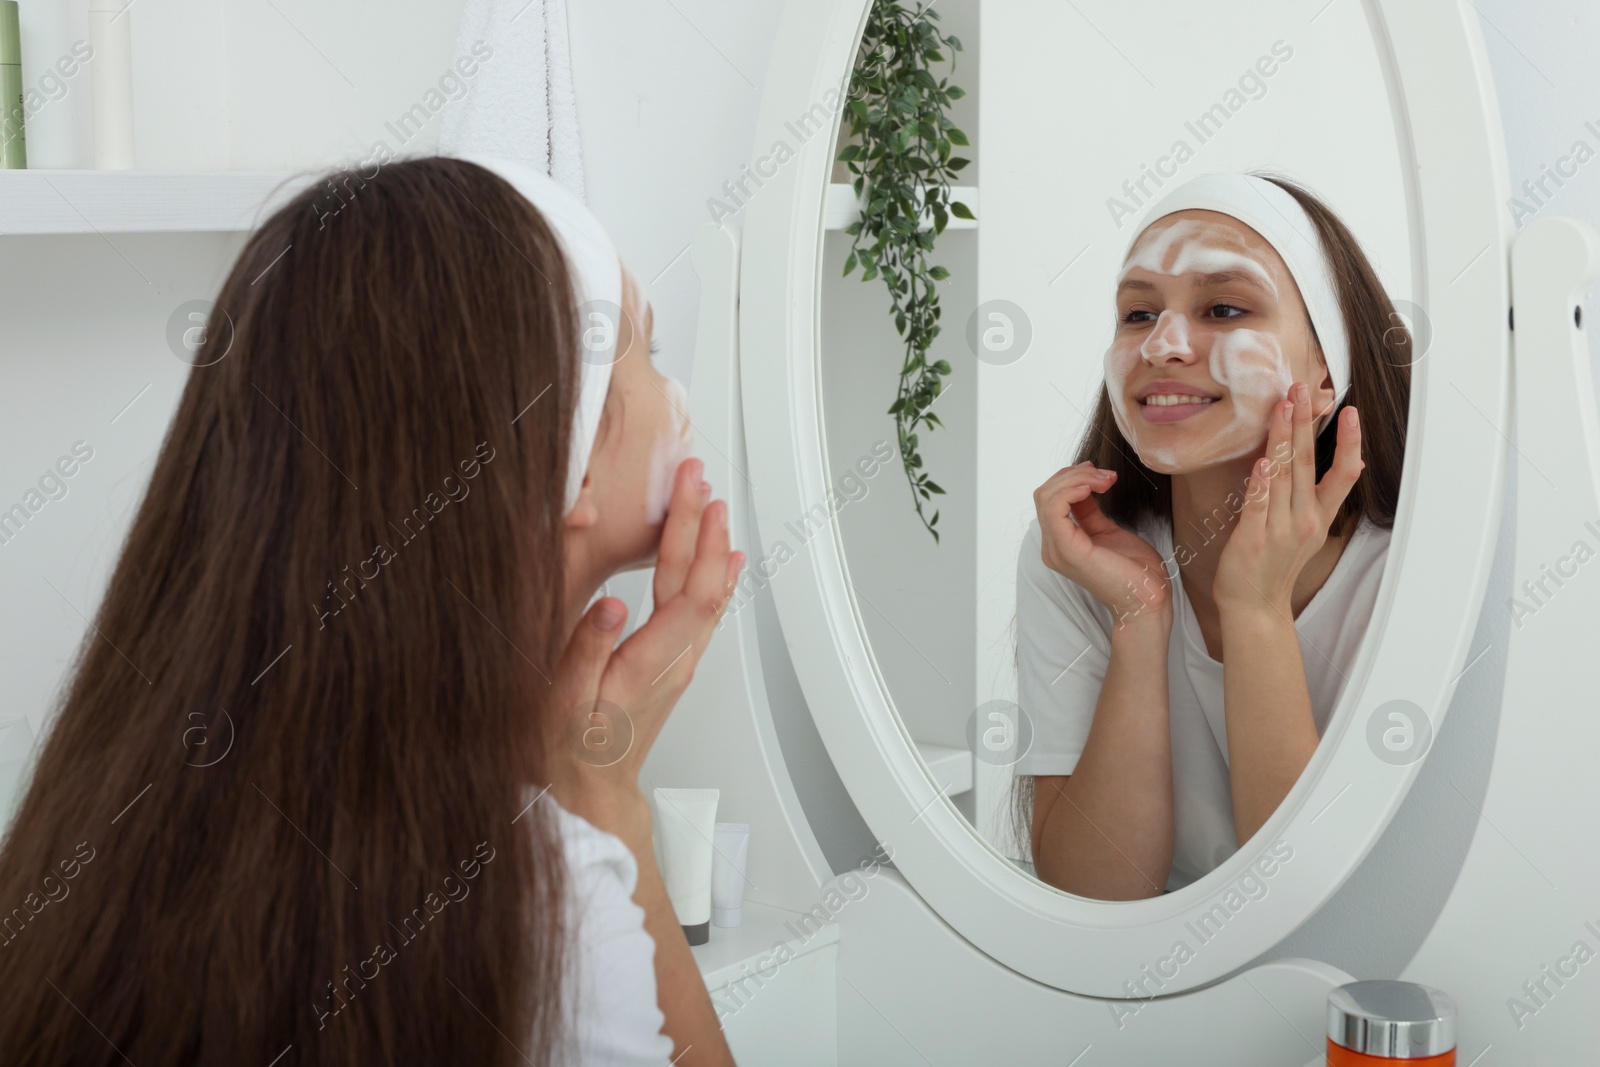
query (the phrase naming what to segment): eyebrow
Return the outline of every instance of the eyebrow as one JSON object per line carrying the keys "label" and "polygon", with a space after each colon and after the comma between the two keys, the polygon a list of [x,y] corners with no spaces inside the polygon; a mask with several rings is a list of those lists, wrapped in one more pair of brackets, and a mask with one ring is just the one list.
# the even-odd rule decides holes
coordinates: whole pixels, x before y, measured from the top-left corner
{"label": "eyebrow", "polygon": [[[1272,295],[1259,276],[1253,272],[1240,268],[1230,268],[1223,270],[1201,274],[1198,280],[1200,287],[1213,286],[1236,282],[1241,282],[1254,288],[1268,296]],[[1156,290],[1156,284],[1146,280],[1126,278],[1120,282],[1117,291],[1119,295],[1125,290],[1131,289],[1146,290]]]}

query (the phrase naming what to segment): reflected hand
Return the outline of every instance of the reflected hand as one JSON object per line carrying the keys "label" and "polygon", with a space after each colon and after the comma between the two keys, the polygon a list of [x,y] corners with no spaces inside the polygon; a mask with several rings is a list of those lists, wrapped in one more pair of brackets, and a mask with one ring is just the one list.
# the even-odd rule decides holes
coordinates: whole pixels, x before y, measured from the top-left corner
{"label": "reflected hand", "polygon": [[1291,386],[1289,397],[1275,406],[1264,456],[1256,462],[1247,483],[1246,502],[1233,532],[1220,555],[1212,591],[1220,611],[1256,610],[1268,606],[1292,620],[1292,590],[1302,569],[1325,543],[1332,522],[1365,466],[1360,457],[1359,417],[1353,406],[1340,412],[1334,461],[1320,482],[1316,482],[1313,422],[1308,386],[1298,382]]}
{"label": "reflected hand", "polygon": [[554,697],[545,729],[548,776],[557,802],[604,829],[619,832],[605,822],[637,816],[642,800],[637,784],[641,766],[669,713],[693,677],[694,670],[732,596],[746,553],[729,549],[728,504],[702,492],[702,461],[690,458],[679,465],[661,537],[653,581],[654,607],[649,620],[619,645],[615,644],[626,616],[626,605],[616,597],[602,597],[579,619],[557,671]]}
{"label": "reflected hand", "polygon": [[1171,620],[1170,580],[1161,557],[1147,541],[1108,518],[1091,494],[1108,490],[1115,480],[1116,472],[1099,470],[1086,462],[1059,471],[1033,493],[1042,536],[1042,558],[1048,567],[1082,587],[1113,612],[1120,626],[1138,617]]}

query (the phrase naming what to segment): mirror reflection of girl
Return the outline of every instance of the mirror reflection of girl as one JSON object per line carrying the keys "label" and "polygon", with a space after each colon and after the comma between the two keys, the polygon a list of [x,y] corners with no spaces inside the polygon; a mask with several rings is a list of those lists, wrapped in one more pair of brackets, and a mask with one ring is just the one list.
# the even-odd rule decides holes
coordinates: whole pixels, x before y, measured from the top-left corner
{"label": "mirror reflection of girl", "polygon": [[1073,465],[1054,474],[1034,494],[1037,515],[1019,552],[1017,609],[1019,704],[1033,722],[1033,745],[1018,765],[1018,824],[1027,826],[1036,875],[1052,885],[1094,899],[1135,899],[1182,887],[1219,865],[1268,821],[1310,760],[1352,668],[1380,581],[1398,494],[1409,399],[1410,338],[1353,235],[1318,199],[1292,182],[1253,175],[1219,174],[1192,179],[1152,208],[1126,255],[1116,291],[1117,332],[1105,356],[1106,385]]}
{"label": "mirror reflection of girl", "polygon": [[[703,653],[745,558],[729,548],[727,513],[691,457],[682,389],[651,365],[651,313],[597,220],[545,176],[513,164],[420,158],[345,182],[343,210],[327,218],[316,186],[272,216],[248,241],[224,285],[131,531],[0,856],[1,1062],[58,1064],[211,1063],[732,1064],[714,1009],[656,868],[639,767]],[[595,593],[612,573],[654,564],[652,615],[619,645],[627,606]]]}

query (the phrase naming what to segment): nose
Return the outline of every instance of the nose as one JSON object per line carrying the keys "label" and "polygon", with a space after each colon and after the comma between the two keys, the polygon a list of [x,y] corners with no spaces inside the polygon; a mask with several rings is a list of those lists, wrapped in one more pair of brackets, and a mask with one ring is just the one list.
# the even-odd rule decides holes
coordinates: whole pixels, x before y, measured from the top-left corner
{"label": "nose", "polygon": [[1173,358],[1186,361],[1194,357],[1190,346],[1187,317],[1168,308],[1160,313],[1154,327],[1141,348],[1141,353],[1147,362],[1158,363]]}

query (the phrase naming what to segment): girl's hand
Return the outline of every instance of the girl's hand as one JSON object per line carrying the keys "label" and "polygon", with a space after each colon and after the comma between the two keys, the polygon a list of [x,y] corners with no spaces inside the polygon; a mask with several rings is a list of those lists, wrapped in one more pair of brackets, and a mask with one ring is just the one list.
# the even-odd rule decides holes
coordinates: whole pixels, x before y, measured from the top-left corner
{"label": "girl's hand", "polygon": [[1315,446],[1308,386],[1298,382],[1291,386],[1290,398],[1277,405],[1269,430],[1265,456],[1257,461],[1248,480],[1245,507],[1220,556],[1212,593],[1220,610],[1252,610],[1270,607],[1287,619],[1292,619],[1292,591],[1301,570],[1325,543],[1331,523],[1365,466],[1360,457],[1359,418],[1353,406],[1340,413],[1334,461],[1320,483],[1315,481]]}
{"label": "girl's hand", "polygon": [[1170,579],[1160,556],[1146,540],[1108,519],[1091,494],[1106,491],[1115,482],[1116,472],[1098,470],[1086,461],[1059,471],[1033,493],[1042,536],[1042,557],[1047,566],[1090,592],[1117,617],[1119,627],[1137,618],[1171,621]]}
{"label": "girl's hand", "polygon": [[546,729],[546,756],[552,792],[561,805],[616,833],[606,822],[647,813],[637,783],[642,764],[673,706],[692,678],[695,667],[729,601],[746,557],[742,551],[730,551],[726,500],[710,500],[701,460],[689,459],[680,464],[661,537],[653,583],[654,609],[649,620],[619,646],[615,644],[626,616],[626,605],[616,597],[601,597],[579,620],[556,674],[555,697]]}

